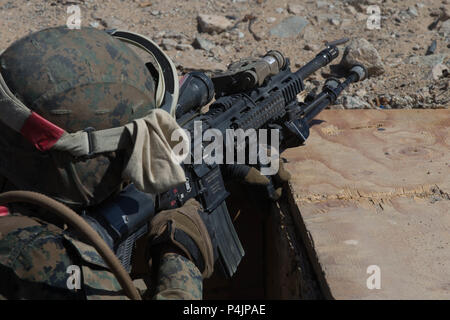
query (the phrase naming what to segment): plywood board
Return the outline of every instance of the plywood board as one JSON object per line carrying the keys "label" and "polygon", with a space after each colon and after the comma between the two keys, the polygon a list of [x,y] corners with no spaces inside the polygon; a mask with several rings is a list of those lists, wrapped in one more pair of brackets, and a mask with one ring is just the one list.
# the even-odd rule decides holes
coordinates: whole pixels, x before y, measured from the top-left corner
{"label": "plywood board", "polygon": [[[292,172],[290,201],[294,220],[304,239],[324,291],[329,298],[344,299],[450,299],[450,110],[356,110],[334,111],[329,110],[320,114],[305,146],[286,151],[283,155],[289,162],[286,167]],[[378,266],[380,271],[381,289],[368,289],[367,280],[374,272],[368,273],[369,266]]]}

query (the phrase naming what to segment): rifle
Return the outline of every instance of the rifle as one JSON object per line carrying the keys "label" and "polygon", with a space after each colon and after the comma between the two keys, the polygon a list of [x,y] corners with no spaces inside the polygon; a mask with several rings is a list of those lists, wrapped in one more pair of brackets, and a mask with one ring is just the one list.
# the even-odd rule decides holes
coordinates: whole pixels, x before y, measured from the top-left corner
{"label": "rifle", "polygon": [[[303,80],[335,59],[340,54],[336,46],[340,41],[331,42],[312,60],[295,72],[290,70],[290,61],[277,51],[270,51],[260,59],[246,59],[230,65],[227,71],[210,76],[200,72],[191,72],[182,80],[176,112],[177,123],[191,135],[191,143],[190,158],[196,153],[195,148],[205,149],[206,144],[195,140],[196,123],[202,123],[201,136],[207,129],[215,129],[225,137],[229,129],[255,130],[266,129],[276,129],[279,133],[279,152],[292,147],[302,145],[308,137],[311,122],[324,108],[335,102],[340,93],[352,83],[363,80],[367,74],[366,69],[360,65],[353,66],[349,71],[348,77],[342,82],[333,78],[327,80],[321,93],[317,95],[310,93],[302,104],[297,101],[297,95],[304,90]],[[120,259],[125,268],[129,271],[132,246],[138,237],[146,232],[147,222],[156,212],[181,207],[189,199],[194,198],[202,204],[204,210],[202,217],[209,230],[214,247],[214,254],[217,259],[216,266],[226,277],[230,277],[235,273],[244,253],[241,243],[232,223],[225,201],[229,194],[225,187],[223,169],[229,164],[209,163],[202,161],[196,164],[195,160],[191,163],[183,163],[187,182],[162,194],[150,195],[140,192],[131,184],[114,199],[96,210],[95,218],[84,217],[98,232]],[[215,95],[216,100],[205,114],[199,109],[211,102]],[[267,189],[268,197],[273,197],[274,187],[270,183]],[[262,167],[262,163],[256,163],[256,167]]]}
{"label": "rifle", "polygon": [[[363,80],[367,74],[364,66],[356,65],[351,68],[348,77],[342,82],[333,78],[326,81],[321,93],[316,96],[310,95],[305,103],[298,103],[297,95],[304,90],[303,80],[319,69],[327,65],[340,54],[334,43],[329,44],[316,57],[296,72],[291,72],[289,60],[277,51],[270,51],[260,60],[244,60],[229,66],[228,71],[214,75],[210,78],[202,72],[190,72],[182,81],[176,113],[178,124],[189,133],[191,137],[195,136],[195,122],[202,123],[202,134],[213,127],[225,137],[227,129],[266,129],[275,128],[280,131],[280,153],[287,148],[298,146],[304,143],[309,135],[310,122],[325,108],[335,102],[340,93],[353,82]],[[235,272],[243,256],[244,252],[229,215],[225,201],[229,194],[225,188],[223,175],[220,169],[222,164],[195,163],[183,164],[186,175],[187,182],[158,196],[156,201],[157,211],[181,207],[189,198],[196,198],[202,205],[206,214],[204,219],[210,230],[214,230],[211,238],[217,245],[215,254],[218,258],[218,266],[226,276],[231,277]],[[216,100],[206,113],[199,112],[199,108],[210,102],[215,94]],[[199,147],[197,141],[191,140],[191,155],[195,153],[194,147]],[[274,191],[273,186],[268,186],[269,197]]]}

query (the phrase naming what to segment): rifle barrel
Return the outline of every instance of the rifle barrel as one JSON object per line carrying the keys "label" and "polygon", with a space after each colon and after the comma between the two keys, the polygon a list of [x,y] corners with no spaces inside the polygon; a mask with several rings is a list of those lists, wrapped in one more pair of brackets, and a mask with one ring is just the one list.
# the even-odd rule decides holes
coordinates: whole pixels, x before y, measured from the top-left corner
{"label": "rifle barrel", "polygon": [[[331,79],[326,83],[322,92],[318,96],[318,97],[309,104],[303,109],[304,116],[304,120],[309,123],[324,109],[328,106],[335,102],[340,93],[348,87],[351,83],[359,81],[365,78],[359,73],[353,70],[343,83],[339,83],[336,79]],[[358,67],[362,69],[362,67]]]}
{"label": "rifle barrel", "polygon": [[333,60],[339,56],[339,50],[334,46],[329,46],[319,53],[314,59],[309,62],[304,66],[294,73],[303,80],[305,79],[318,70],[328,64]]}

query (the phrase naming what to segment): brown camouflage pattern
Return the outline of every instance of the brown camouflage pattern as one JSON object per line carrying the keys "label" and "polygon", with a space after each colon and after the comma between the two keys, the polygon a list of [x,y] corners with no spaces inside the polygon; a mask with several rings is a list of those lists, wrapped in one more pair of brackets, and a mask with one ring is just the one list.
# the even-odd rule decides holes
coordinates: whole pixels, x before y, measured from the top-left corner
{"label": "brown camouflage pattern", "polygon": [[[108,270],[104,262],[94,248],[74,238],[66,232],[52,225],[42,225],[30,218],[16,215],[0,217],[0,299],[83,299],[96,300],[127,299],[114,275]],[[202,293],[202,277],[199,271],[192,262],[180,255],[174,254],[165,254],[161,259],[160,267],[158,273],[158,282],[153,299],[163,300],[172,299],[201,299]],[[66,269],[71,265],[80,266],[82,281],[80,290],[68,290],[67,281],[70,275]]]}
{"label": "brown camouflage pattern", "polygon": [[100,30],[89,27],[71,30],[62,26],[47,29],[31,34],[13,43],[0,57],[0,71],[12,92],[27,106],[45,118],[69,132],[73,132],[93,127],[97,130],[120,126],[142,117],[155,107],[154,93],[155,87],[151,75],[138,55],[124,43]]}

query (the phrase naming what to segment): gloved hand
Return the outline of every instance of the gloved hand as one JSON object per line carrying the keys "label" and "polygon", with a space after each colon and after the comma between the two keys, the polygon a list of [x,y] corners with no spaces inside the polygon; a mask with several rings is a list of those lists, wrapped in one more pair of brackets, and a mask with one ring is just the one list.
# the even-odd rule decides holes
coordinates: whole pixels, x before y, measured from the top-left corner
{"label": "gloved hand", "polygon": [[284,168],[283,160],[279,158],[273,161],[279,161],[278,167],[278,171],[275,175],[271,176],[266,176],[262,174],[259,170],[254,167],[249,166],[240,164],[231,164],[223,165],[223,173],[225,179],[230,179],[235,180],[242,183],[254,186],[267,187],[272,183],[275,191],[268,195],[274,200],[278,200],[282,194],[282,185],[290,179],[291,177],[290,173]]}
{"label": "gloved hand", "polygon": [[182,207],[159,212],[150,222],[150,251],[154,251],[158,248],[166,248],[169,246],[177,248],[190,260],[195,264],[202,274],[203,278],[208,278],[212,275],[214,268],[214,261],[215,263],[213,244],[211,239],[210,232],[202,217],[203,213],[200,203],[193,199],[189,199]]}

